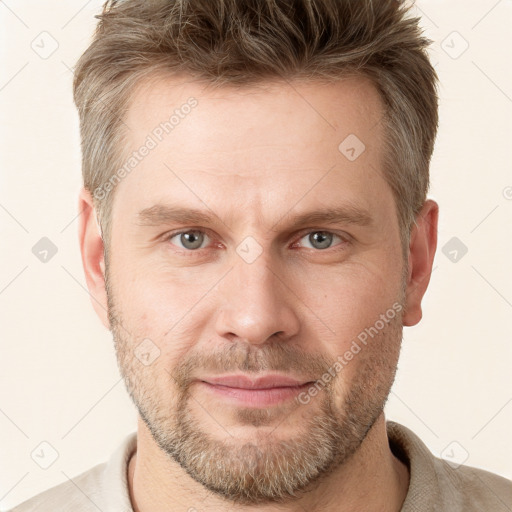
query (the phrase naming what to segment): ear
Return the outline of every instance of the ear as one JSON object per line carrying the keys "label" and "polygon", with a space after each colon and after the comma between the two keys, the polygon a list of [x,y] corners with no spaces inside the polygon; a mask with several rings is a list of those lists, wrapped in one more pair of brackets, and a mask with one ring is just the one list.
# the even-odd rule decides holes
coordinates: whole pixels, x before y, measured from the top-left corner
{"label": "ear", "polygon": [[411,232],[408,261],[409,263],[409,270],[406,289],[406,303],[405,312],[403,316],[403,326],[413,326],[420,322],[422,316],[421,301],[429,284],[437,243],[438,216],[439,210],[438,204],[434,201],[429,199],[425,203],[422,209],[418,214],[416,218],[416,223]]}
{"label": "ear", "polygon": [[107,297],[105,285],[104,245],[96,218],[96,212],[91,194],[83,187],[79,194],[79,224],[78,232],[81,255],[87,285],[90,295],[92,304],[97,314],[104,325],[109,329]]}

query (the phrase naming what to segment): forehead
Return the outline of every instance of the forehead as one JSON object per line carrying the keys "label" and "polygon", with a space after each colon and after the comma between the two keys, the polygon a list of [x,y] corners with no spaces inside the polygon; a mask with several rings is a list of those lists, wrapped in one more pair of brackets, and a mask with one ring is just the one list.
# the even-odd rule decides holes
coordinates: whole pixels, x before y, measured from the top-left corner
{"label": "forehead", "polygon": [[[164,75],[156,75],[145,80],[133,91],[125,120],[128,130],[129,141],[135,145],[175,115],[171,122],[174,139],[182,152],[198,154],[213,149],[219,152],[223,149],[245,151],[260,144],[267,144],[267,150],[280,150],[285,153],[288,145],[307,140],[301,156],[309,149],[313,150],[321,144],[322,152],[328,144],[337,151],[340,136],[353,133],[374,146],[379,136],[379,122],[383,114],[383,105],[380,96],[371,81],[364,77],[352,77],[327,83],[316,81],[274,81],[242,86],[217,86],[207,85],[189,76],[171,77]],[[192,100],[197,104],[192,110],[186,106]],[[201,146],[194,145],[197,140],[201,140]]]}
{"label": "forehead", "polygon": [[363,77],[354,77],[329,83],[289,81],[278,81],[243,87],[225,86],[214,88],[189,77],[158,76],[147,80],[134,91],[124,121],[127,127],[126,160],[145,145],[151,147],[137,162],[117,187],[115,202],[139,210],[157,203],[176,200],[178,195],[191,206],[201,206],[201,202],[217,200],[219,208],[225,207],[227,199],[234,207],[251,206],[260,210],[267,204],[290,206],[307,190],[305,201],[334,201],[338,192],[352,203],[359,197],[363,205],[384,200],[381,196],[371,197],[370,191],[386,185],[381,171],[383,102],[373,84]]}

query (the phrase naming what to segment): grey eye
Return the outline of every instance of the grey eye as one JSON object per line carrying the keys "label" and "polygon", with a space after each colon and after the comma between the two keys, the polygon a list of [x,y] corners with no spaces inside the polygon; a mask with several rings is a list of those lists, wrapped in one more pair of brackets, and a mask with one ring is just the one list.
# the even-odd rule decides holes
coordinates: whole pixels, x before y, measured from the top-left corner
{"label": "grey eye", "polygon": [[339,236],[329,232],[321,231],[316,231],[309,234],[302,238],[307,240],[309,244],[310,242],[312,248],[321,250],[326,249],[330,247],[333,241],[334,237],[340,238]]}
{"label": "grey eye", "polygon": [[200,231],[188,231],[186,232],[178,233],[170,238],[170,240],[177,238],[179,242],[178,246],[190,250],[200,249],[206,238],[207,238],[205,234]]}

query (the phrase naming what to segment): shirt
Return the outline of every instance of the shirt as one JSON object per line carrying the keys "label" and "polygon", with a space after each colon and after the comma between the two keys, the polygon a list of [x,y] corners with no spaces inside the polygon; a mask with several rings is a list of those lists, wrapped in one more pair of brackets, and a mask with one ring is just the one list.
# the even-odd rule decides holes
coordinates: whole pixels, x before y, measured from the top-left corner
{"label": "shirt", "polygon": [[[512,481],[484,470],[462,465],[458,467],[434,456],[417,435],[407,428],[395,422],[387,421],[386,425],[390,447],[393,453],[408,466],[410,475],[409,489],[400,512],[510,512],[512,508]],[[137,439],[135,432],[128,435],[113,454],[108,462],[99,464],[74,478],[40,493],[12,509],[11,512],[57,512],[61,511],[94,512],[133,512],[129,495],[128,482],[128,463],[136,448]]]}

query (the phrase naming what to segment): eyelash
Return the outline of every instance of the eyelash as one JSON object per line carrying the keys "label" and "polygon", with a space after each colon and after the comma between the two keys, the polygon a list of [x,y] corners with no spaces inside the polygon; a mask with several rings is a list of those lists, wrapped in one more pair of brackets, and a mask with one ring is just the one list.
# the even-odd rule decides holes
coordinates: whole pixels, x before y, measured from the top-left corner
{"label": "eyelash", "polygon": [[[348,234],[342,235],[334,232],[321,229],[310,229],[309,231],[301,232],[298,236],[297,241],[291,245],[294,246],[307,235],[314,233],[328,233],[340,238],[341,242],[333,246],[323,250],[311,248],[305,248],[319,253],[335,250],[345,250],[345,246],[350,243],[351,240]],[[184,233],[197,232],[202,233],[211,238],[207,230],[192,228],[168,233],[164,236],[164,241],[169,242],[173,238]],[[192,250],[175,246],[177,250],[183,253],[188,253],[192,254],[201,252],[204,248]]]}

